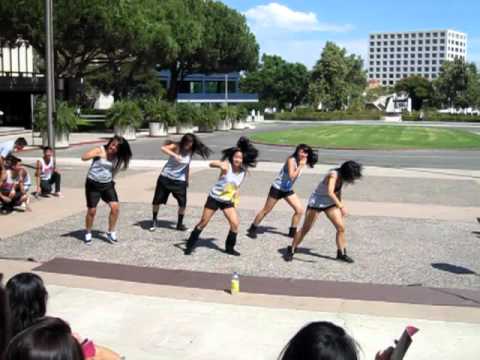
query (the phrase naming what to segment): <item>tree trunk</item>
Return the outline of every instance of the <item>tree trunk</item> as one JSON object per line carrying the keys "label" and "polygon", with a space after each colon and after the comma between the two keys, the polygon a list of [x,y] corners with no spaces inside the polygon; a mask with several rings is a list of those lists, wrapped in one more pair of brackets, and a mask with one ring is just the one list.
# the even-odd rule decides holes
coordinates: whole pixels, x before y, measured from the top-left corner
{"label": "tree trunk", "polygon": [[177,97],[178,91],[178,80],[179,72],[177,67],[176,65],[170,67],[170,72],[171,76],[170,77],[170,81],[167,93],[167,99],[171,102],[175,102]]}

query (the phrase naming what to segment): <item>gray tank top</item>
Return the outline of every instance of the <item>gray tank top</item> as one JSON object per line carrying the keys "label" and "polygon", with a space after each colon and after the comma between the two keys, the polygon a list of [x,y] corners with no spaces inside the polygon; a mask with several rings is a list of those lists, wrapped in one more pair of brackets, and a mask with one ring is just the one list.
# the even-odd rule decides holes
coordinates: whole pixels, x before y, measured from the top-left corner
{"label": "gray tank top", "polygon": [[209,196],[220,202],[235,202],[236,193],[244,179],[245,175],[245,171],[243,170],[238,173],[233,173],[231,165],[229,162],[227,173],[219,178],[210,191]]}
{"label": "gray tank top", "polygon": [[181,159],[179,162],[174,156],[170,156],[167,162],[162,170],[161,175],[170,179],[180,181],[186,182],[187,178],[188,167],[189,167],[192,157],[190,153],[184,156],[183,157],[180,153]]}
{"label": "gray tank top", "polygon": [[[288,168],[288,162],[289,158],[287,160],[272,184],[273,187],[281,191],[287,192],[292,190],[294,184],[298,177],[293,180],[289,177]],[[294,157],[295,169],[298,167],[298,163]]]}
{"label": "gray tank top", "polygon": [[96,157],[93,161],[88,172],[87,177],[89,179],[101,183],[108,183],[113,181],[113,163],[106,159],[100,157]]}
{"label": "gray tank top", "polygon": [[[311,195],[308,201],[308,207],[319,208],[321,209],[335,205],[335,203],[328,193],[328,176],[327,174],[320,183],[315,190]],[[341,196],[341,186],[342,188],[341,182],[337,181],[335,192],[340,199]],[[336,174],[338,177],[338,172],[335,170],[331,170],[329,174]]]}

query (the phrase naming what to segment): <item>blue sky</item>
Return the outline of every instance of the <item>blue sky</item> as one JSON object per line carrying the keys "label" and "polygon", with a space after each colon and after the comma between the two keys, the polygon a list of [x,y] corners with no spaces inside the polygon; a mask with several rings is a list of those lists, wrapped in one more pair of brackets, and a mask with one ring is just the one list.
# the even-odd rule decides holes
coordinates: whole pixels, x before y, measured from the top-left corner
{"label": "blue sky", "polygon": [[262,53],[277,54],[290,61],[301,62],[310,67],[316,62],[326,41],[331,40],[343,46],[351,53],[355,53],[365,57],[367,52],[368,34],[372,32],[385,31],[405,31],[439,29],[451,29],[466,32],[468,36],[468,60],[480,64],[480,0],[404,0],[400,1],[386,0],[279,0],[275,1],[243,0],[221,0],[226,4],[245,14],[252,30],[255,34],[260,45]]}

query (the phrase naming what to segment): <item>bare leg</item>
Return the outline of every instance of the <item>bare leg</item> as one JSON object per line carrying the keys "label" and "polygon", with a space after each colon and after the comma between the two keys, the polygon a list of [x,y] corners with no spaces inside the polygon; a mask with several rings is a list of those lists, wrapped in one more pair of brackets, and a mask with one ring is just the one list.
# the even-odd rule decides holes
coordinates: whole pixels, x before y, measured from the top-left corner
{"label": "bare leg", "polygon": [[96,208],[88,208],[85,220],[85,225],[86,231],[87,233],[91,233],[92,228],[96,213]]}
{"label": "bare leg", "polygon": [[257,214],[253,222],[253,225],[258,226],[263,220],[271,211],[277,203],[278,201],[279,200],[269,196],[266,201],[264,206]]}
{"label": "bare leg", "polygon": [[215,214],[216,210],[213,210],[208,208],[204,208],[203,211],[202,216],[199,222],[195,227],[196,228],[200,230],[202,230],[206,227],[213,216]]}
{"label": "bare leg", "polygon": [[297,228],[297,226],[301,219],[304,213],[304,210],[300,200],[296,194],[293,194],[285,199],[290,206],[292,207],[295,212],[293,216],[292,215],[291,226],[293,228]]}
{"label": "bare leg", "polygon": [[239,218],[236,209],[232,207],[233,208],[228,208],[223,210],[223,212],[228,221],[230,226],[230,230],[225,242],[226,253],[230,255],[238,256],[241,254],[234,249],[237,241],[237,237],[239,228]]}
{"label": "bare leg", "polygon": [[111,202],[107,204],[110,206],[109,222],[108,231],[110,232],[114,232],[119,215],[119,203],[117,202]]}
{"label": "bare leg", "polygon": [[292,243],[292,250],[295,251],[296,249],[311,229],[318,218],[319,212],[313,209],[307,209],[303,225],[302,226],[301,230],[296,233]]}

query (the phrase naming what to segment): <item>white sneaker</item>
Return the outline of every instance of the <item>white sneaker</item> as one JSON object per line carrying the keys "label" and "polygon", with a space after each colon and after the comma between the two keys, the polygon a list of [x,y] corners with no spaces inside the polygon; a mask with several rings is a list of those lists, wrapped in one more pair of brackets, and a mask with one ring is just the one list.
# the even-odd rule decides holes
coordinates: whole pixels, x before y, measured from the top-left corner
{"label": "white sneaker", "polygon": [[92,241],[92,234],[90,232],[86,232],[85,235],[84,239],[84,243],[87,245],[91,245]]}
{"label": "white sneaker", "polygon": [[113,243],[111,244],[116,243],[118,242],[118,240],[116,234],[116,232],[107,232],[106,234],[108,242]]}

